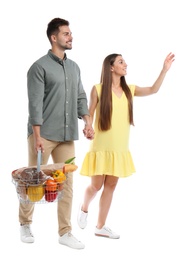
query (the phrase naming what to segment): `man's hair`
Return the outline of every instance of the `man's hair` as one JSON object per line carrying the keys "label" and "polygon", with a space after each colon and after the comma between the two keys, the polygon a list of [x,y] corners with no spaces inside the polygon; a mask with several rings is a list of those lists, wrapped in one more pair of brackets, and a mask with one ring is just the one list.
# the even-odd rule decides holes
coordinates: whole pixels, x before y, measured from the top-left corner
{"label": "man's hair", "polygon": [[46,33],[47,31],[47,36],[50,42],[51,42],[51,35],[55,35],[58,34],[59,31],[59,27],[62,26],[69,26],[69,21],[68,21],[64,19],[59,18],[55,18],[51,20],[48,24],[47,30]]}

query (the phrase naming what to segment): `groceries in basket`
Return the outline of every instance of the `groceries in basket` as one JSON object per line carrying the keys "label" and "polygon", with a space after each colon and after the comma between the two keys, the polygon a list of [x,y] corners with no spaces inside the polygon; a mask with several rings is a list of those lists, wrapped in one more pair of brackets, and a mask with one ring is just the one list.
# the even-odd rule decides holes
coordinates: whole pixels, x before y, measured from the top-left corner
{"label": "groceries in basket", "polygon": [[63,192],[64,183],[68,180],[68,173],[77,170],[78,166],[74,164],[75,157],[73,157],[63,163],[59,163],[46,165],[37,165],[37,167],[25,167],[12,171],[12,178],[14,184],[15,184],[18,197],[21,202],[28,203],[34,203],[53,202],[58,200],[62,198]]}

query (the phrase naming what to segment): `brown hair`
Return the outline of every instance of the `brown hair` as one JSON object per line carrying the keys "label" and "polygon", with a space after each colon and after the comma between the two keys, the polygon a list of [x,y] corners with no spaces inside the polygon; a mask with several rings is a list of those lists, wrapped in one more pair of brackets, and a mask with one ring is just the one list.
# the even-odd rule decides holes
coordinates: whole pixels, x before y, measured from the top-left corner
{"label": "brown hair", "polygon": [[[123,56],[120,54],[110,54],[104,59],[102,67],[101,78],[101,84],[102,84],[100,100],[100,110],[99,121],[98,126],[100,130],[105,131],[110,129],[111,127],[112,107],[112,74],[110,68],[114,63],[117,56]],[[129,121],[130,125],[134,125],[133,118],[133,102],[132,95],[130,89],[127,84],[123,75],[120,79],[121,86],[125,94],[128,101]]]}
{"label": "brown hair", "polygon": [[47,33],[47,36],[50,42],[51,42],[51,35],[55,35],[58,34],[59,30],[59,27],[62,26],[69,26],[69,21],[68,21],[64,19],[59,18],[55,18],[49,22],[48,25],[46,33]]}

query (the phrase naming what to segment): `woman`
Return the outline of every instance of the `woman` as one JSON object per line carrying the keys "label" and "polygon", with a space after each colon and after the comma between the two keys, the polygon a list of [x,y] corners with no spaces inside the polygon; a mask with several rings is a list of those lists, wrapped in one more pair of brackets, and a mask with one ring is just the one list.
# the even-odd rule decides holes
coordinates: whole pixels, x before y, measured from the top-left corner
{"label": "woman", "polygon": [[[168,70],[169,70],[174,60],[175,54],[169,53],[166,58],[159,76],[155,82],[151,87],[141,87],[134,85],[126,85],[125,76],[127,73],[127,65],[121,54],[112,54],[107,56],[103,63],[101,77],[101,83],[92,87],[89,109],[92,122],[93,122],[95,113],[94,129],[95,133],[94,138],[91,142],[90,149],[84,159],[80,174],[84,176],[91,176],[91,182],[85,191],[84,200],[80,207],[78,214],[78,225],[83,229],[86,227],[87,223],[88,210],[90,203],[96,195],[99,190],[103,187],[102,193],[100,198],[99,207],[99,211],[97,223],[95,230],[95,235],[117,239],[121,237],[105,225],[112,200],[114,191],[120,178],[129,176],[136,171],[133,162],[129,149],[129,141],[130,125],[134,125],[133,116],[133,96],[145,96],[157,93],[160,88]],[[86,135],[88,134],[84,131]]]}

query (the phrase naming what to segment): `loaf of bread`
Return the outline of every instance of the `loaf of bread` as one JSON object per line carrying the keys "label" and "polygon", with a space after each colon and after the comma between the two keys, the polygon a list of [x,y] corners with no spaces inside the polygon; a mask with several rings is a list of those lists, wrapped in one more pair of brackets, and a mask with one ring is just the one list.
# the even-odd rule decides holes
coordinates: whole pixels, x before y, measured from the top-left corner
{"label": "loaf of bread", "polygon": [[62,170],[64,163],[55,163],[57,164],[41,165],[40,166],[40,170],[39,174],[37,171],[37,167],[36,166],[28,167],[24,167],[17,169],[12,172],[12,176],[14,181],[18,181],[20,180],[28,184],[41,184],[45,182],[48,178],[50,178],[53,172],[60,169]]}

